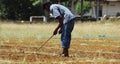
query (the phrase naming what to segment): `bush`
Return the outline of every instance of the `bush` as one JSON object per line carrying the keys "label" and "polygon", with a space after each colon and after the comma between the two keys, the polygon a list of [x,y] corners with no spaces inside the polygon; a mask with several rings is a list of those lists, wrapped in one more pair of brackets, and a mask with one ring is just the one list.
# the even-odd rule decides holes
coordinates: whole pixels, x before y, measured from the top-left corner
{"label": "bush", "polygon": [[35,15],[42,15],[43,13],[41,9],[43,9],[41,7],[41,3],[38,3],[35,5],[32,4],[37,0],[11,0],[13,1],[9,0],[0,0],[0,18],[4,19],[15,20],[28,20],[30,16]]}

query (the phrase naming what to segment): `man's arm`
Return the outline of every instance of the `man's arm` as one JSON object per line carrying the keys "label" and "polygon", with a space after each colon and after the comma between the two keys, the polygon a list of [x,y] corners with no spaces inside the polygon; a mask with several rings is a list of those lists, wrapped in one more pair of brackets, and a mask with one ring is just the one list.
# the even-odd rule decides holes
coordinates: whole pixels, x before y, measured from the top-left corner
{"label": "man's arm", "polygon": [[53,33],[53,35],[56,35],[59,29],[59,33],[63,33],[62,32],[63,20],[62,16],[58,16],[57,18],[59,22],[58,26],[56,28]]}

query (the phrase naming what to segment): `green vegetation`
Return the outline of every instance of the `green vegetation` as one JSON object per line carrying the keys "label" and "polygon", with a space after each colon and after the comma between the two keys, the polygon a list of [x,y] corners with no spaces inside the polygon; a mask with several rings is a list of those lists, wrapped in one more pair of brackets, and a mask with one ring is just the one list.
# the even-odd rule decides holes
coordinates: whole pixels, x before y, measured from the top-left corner
{"label": "green vegetation", "polygon": [[[84,13],[85,12],[89,10],[89,8],[93,7],[94,5],[94,1],[93,3],[92,1],[90,6],[90,2],[86,1],[84,1],[83,5],[84,3],[83,8]],[[80,14],[81,12],[81,2],[77,2],[76,7],[75,9],[77,14]]]}
{"label": "green vegetation", "polygon": [[20,20],[25,19],[23,20],[28,20],[30,16],[35,15],[43,15],[42,6],[42,0],[39,1],[35,0],[11,0],[13,1],[9,0],[0,0],[0,19],[5,19],[16,20]]}
{"label": "green vegetation", "polygon": [[[42,9],[42,5],[44,2],[51,1],[55,3],[58,1],[56,0],[11,0],[13,1],[9,0],[0,0],[0,20],[3,20],[1,19],[6,20],[6,19],[9,20],[28,20],[30,16],[39,16],[44,15],[44,11]],[[71,9],[71,6],[76,5],[75,6],[75,12],[78,14],[80,14],[81,10],[80,11],[81,7],[80,9],[81,2],[79,0],[75,0],[75,3],[72,5],[70,4],[72,4],[72,0],[68,0],[63,2],[64,1],[62,0],[60,1],[64,3],[62,4],[64,5]],[[89,2],[85,1],[84,2],[84,6],[83,7],[84,9],[82,10],[87,10],[89,6]]]}

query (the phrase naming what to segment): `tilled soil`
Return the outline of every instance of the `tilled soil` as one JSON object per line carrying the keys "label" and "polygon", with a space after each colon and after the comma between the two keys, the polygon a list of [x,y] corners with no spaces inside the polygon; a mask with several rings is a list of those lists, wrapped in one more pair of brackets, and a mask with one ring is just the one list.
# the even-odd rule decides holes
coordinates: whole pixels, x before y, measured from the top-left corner
{"label": "tilled soil", "polygon": [[[62,50],[61,51],[61,47],[60,43],[50,43],[53,41],[57,42],[56,41],[56,39],[52,39],[52,41],[49,41],[44,47],[40,48],[40,46],[43,44],[39,43],[26,43],[26,41],[24,41],[21,43],[20,44],[18,40],[18,43],[16,43],[17,41],[13,43],[14,42],[10,42],[10,41],[6,43],[7,42],[2,41],[1,45],[0,46],[0,63],[11,64],[9,63],[16,64],[14,63],[27,64],[29,63],[34,64],[52,64],[56,63],[61,64],[61,63],[65,64],[63,63],[72,64],[80,64],[78,63],[85,64],[110,64],[108,63],[113,64],[119,64],[120,62],[120,46],[115,46],[119,43],[116,44],[116,43],[112,45],[108,44],[110,45],[102,45],[103,42],[104,43],[108,43],[110,42],[99,40],[97,43],[99,44],[91,44],[94,43],[93,41],[88,41],[88,38],[87,41],[92,43],[90,44],[88,43],[84,43],[84,44],[80,42],[86,42],[86,40],[85,39],[81,40],[83,39],[75,39],[75,41],[73,40],[72,42],[76,42],[76,41],[79,43],[72,43],[71,46],[69,53],[70,53],[70,57],[60,57],[59,54]],[[117,41],[112,41],[113,43]],[[102,43],[99,43],[99,41],[102,42]],[[79,41],[80,40],[82,41]]]}

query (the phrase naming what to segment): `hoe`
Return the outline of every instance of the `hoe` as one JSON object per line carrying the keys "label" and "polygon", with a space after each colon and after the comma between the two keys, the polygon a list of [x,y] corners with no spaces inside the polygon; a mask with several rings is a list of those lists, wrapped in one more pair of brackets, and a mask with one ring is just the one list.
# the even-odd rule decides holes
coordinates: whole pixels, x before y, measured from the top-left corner
{"label": "hoe", "polygon": [[54,35],[51,36],[51,37],[42,44],[38,50],[40,49],[51,39]]}

